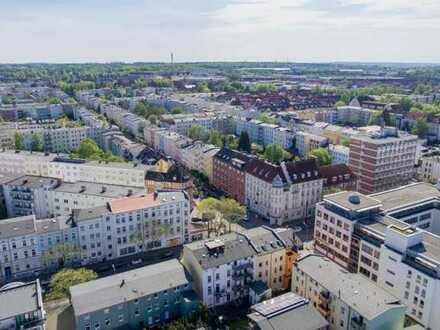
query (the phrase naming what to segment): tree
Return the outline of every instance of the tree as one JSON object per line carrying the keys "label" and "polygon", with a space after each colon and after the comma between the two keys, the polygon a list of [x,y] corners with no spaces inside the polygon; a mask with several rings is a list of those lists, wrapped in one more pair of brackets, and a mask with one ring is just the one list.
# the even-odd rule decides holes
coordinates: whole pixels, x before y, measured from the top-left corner
{"label": "tree", "polygon": [[248,133],[246,131],[242,131],[239,138],[238,145],[238,149],[241,151],[248,152],[246,153],[251,153],[251,145]]}
{"label": "tree", "polygon": [[335,103],[335,107],[339,107],[346,106],[346,103],[344,101],[340,100]]}
{"label": "tree", "polygon": [[201,215],[202,219],[206,221],[208,224],[208,236],[209,238],[213,227],[215,228],[216,227],[212,225],[216,220],[218,218],[219,208],[219,203],[220,203],[218,199],[211,197],[202,200],[198,203],[197,208],[197,212]]}
{"label": "tree", "polygon": [[222,215],[224,219],[228,222],[229,226],[229,232],[231,232],[231,227],[232,223],[236,223],[243,218],[246,214],[246,208],[240,204],[235,200],[231,198],[222,198],[218,204],[217,203],[218,210]]}
{"label": "tree", "polygon": [[69,288],[73,286],[93,280],[97,278],[97,274],[93,271],[88,269],[82,268],[74,270],[75,269],[68,268],[60,271],[52,276],[49,284],[50,292],[47,299],[57,299],[65,297],[71,298]]}
{"label": "tree", "polygon": [[413,128],[412,129],[412,133],[419,136],[421,138],[425,138],[428,133],[429,128],[426,122],[426,120],[419,118],[421,119],[417,119]]}
{"label": "tree", "polygon": [[258,120],[259,120],[265,123],[269,124],[278,125],[279,123],[277,119],[271,117],[266,113],[262,113],[258,116]]}
{"label": "tree", "polygon": [[403,110],[403,111],[408,112],[410,111],[413,105],[413,101],[408,97],[403,97],[399,102],[400,105]]}
{"label": "tree", "polygon": [[210,90],[207,83],[205,82],[200,82],[198,83],[197,84],[197,90],[202,93],[209,93],[210,91]]}
{"label": "tree", "polygon": [[101,155],[102,151],[99,147],[92,139],[88,138],[87,138],[82,141],[81,142],[79,147],[74,152],[79,158],[88,159],[94,158],[95,157],[99,155]]}
{"label": "tree", "polygon": [[204,134],[204,128],[199,125],[193,125],[195,126],[191,126],[188,132],[188,136],[192,139],[196,140],[200,140],[203,138]]}
{"label": "tree", "polygon": [[182,108],[181,107],[177,107],[173,109],[172,109],[171,113],[174,114],[182,114],[184,112]]}
{"label": "tree", "polygon": [[346,146],[344,147],[348,147],[350,146],[351,140],[348,138],[344,138],[346,137],[342,138],[341,139],[341,145]]}
{"label": "tree", "polygon": [[148,118],[148,119],[152,125],[156,125],[158,121],[158,117],[157,116],[153,114],[154,115],[150,115]]}
{"label": "tree", "polygon": [[372,114],[369,120],[368,125],[381,125],[381,121],[383,117],[382,116],[382,112],[376,112]]}
{"label": "tree", "polygon": [[22,134],[18,132],[16,132],[14,136],[15,142],[15,149],[18,150],[23,150],[25,148],[24,143],[24,138]]}
{"label": "tree", "polygon": [[233,135],[224,135],[223,138],[223,145],[229,149],[238,150],[239,142],[237,138]]}
{"label": "tree", "polygon": [[312,150],[309,155],[310,156],[312,157],[316,157],[320,166],[330,165],[332,161],[332,158],[330,154],[327,149],[322,148],[318,148],[313,150]]}
{"label": "tree", "polygon": [[271,144],[272,145],[268,145],[264,153],[264,156],[267,161],[274,163],[278,163],[282,161],[285,154],[284,153],[284,149],[281,147],[277,145]]}
{"label": "tree", "polygon": [[34,151],[42,151],[43,149],[43,145],[42,140],[40,135],[36,133],[33,133],[31,138],[32,138],[31,146],[31,150]]}
{"label": "tree", "polygon": [[209,144],[212,144],[219,147],[223,147],[223,141],[222,134],[217,130],[213,130],[209,136],[208,141]]}
{"label": "tree", "polygon": [[55,262],[57,263],[59,267],[63,267],[67,261],[72,261],[76,258],[80,256],[80,252],[78,247],[73,244],[69,243],[62,244],[58,244],[53,246],[49,249],[43,252],[42,259],[45,266],[48,267]]}

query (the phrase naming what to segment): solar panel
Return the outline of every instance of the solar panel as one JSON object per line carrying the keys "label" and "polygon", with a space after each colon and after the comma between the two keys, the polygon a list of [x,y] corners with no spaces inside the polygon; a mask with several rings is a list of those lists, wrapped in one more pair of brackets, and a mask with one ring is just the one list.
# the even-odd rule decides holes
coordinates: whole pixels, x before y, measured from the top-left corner
{"label": "solar panel", "polygon": [[287,293],[285,294],[268,300],[258,304],[252,307],[252,309],[267,318],[274,316],[282,312],[298,307],[302,306],[308,303],[308,301],[302,297],[297,295],[293,293]]}

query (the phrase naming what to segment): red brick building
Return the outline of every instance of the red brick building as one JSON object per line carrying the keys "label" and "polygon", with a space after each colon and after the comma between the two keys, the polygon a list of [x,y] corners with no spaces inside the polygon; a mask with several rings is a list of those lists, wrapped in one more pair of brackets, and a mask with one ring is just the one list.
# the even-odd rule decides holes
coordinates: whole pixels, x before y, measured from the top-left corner
{"label": "red brick building", "polygon": [[324,181],[323,182],[323,193],[324,195],[329,193],[336,192],[336,190],[342,190],[355,191],[357,187],[357,178],[346,164],[334,164],[336,165],[322,166],[318,169]]}
{"label": "red brick building", "polygon": [[242,204],[245,204],[245,170],[248,163],[252,158],[252,157],[243,153],[231,150],[223,147],[213,158],[213,179],[212,184],[219,189]]}

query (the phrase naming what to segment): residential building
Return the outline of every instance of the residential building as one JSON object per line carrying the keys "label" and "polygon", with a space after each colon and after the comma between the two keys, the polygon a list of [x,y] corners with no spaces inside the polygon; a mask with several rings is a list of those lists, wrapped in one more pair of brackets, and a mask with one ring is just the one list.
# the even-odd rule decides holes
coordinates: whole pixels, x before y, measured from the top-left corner
{"label": "residential building", "polygon": [[358,274],[349,273],[337,264],[322,256],[310,254],[299,259],[294,266],[292,285],[292,291],[304,297],[328,320],[330,329],[396,330],[403,329],[406,307],[393,295]]}
{"label": "residential building", "polygon": [[417,136],[398,131],[392,128],[385,128],[376,133],[366,134],[359,134],[351,138],[349,165],[354,174],[358,177],[358,191],[368,194],[378,192],[397,187],[407,184],[413,177],[415,173],[414,168],[416,154],[417,140]]}
{"label": "residential building", "polygon": [[352,103],[348,106],[337,107],[337,122],[341,124],[345,124],[359,126],[368,126],[369,122],[373,115],[379,113],[379,111],[360,107],[360,105]]}
{"label": "residential building", "polygon": [[[391,190],[367,196],[359,193],[343,192],[326,196],[323,202],[318,204],[315,226],[315,248],[329,258],[393,294],[407,307],[406,314],[427,328],[438,329],[439,317],[436,311],[439,281],[440,255],[437,248],[440,244],[440,222],[438,216],[438,204],[440,193],[436,186],[425,183],[416,183]],[[341,253],[340,246],[346,247]]]}
{"label": "residential building", "polygon": [[0,289],[0,330],[22,329],[37,330],[45,330],[45,318],[46,314],[43,306],[42,291],[39,280],[37,280],[27,283],[11,283],[1,288]]}
{"label": "residential building", "polygon": [[301,157],[307,157],[312,150],[320,148],[326,148],[328,145],[328,139],[320,135],[317,135],[305,132],[297,132],[295,135],[295,146],[296,150]]}
{"label": "residential building", "polygon": [[440,177],[440,156],[436,155],[434,156],[423,157],[419,158],[419,166],[417,170],[418,177],[422,180],[432,182],[430,183],[435,183],[439,181]]}
{"label": "residential building", "polygon": [[71,298],[75,320],[77,330],[107,329],[138,328],[148,328],[165,323],[177,318],[188,316],[197,311],[198,305],[198,300],[191,287],[191,283],[183,267],[178,260],[174,259],[99,279],[70,287]]}
{"label": "residential building", "polygon": [[138,197],[128,197],[111,200],[107,205],[84,209],[74,209],[73,214],[73,221],[79,228],[79,242],[81,249],[81,262],[85,264],[108,260],[154,249],[177,246],[189,241],[188,225],[190,216],[190,203],[188,195],[182,191],[161,191]]}
{"label": "residential building", "polygon": [[68,182],[62,182],[56,187],[48,191],[47,196],[48,196],[49,214],[55,216],[67,215],[71,214],[73,209],[78,209],[87,208],[105,205],[113,199],[118,199],[123,197],[136,196],[142,195],[146,192],[145,188],[119,185],[104,184],[80,181],[72,183]]}
{"label": "residential building", "polygon": [[247,132],[251,143],[255,143],[264,146],[275,144],[287,149],[291,147],[294,136],[294,133],[290,129],[282,127],[278,125],[274,124],[265,123],[259,120],[247,118],[239,118],[236,122],[236,135],[240,136],[239,135],[243,132]]}
{"label": "residential building", "polygon": [[191,170],[195,170],[206,175],[211,182],[213,178],[213,158],[221,149],[213,145],[208,144],[204,144],[199,141],[197,141],[192,144],[186,147],[181,149],[182,158],[181,160],[183,165],[187,168]]}
{"label": "residential building", "polygon": [[193,242],[185,245],[183,251],[182,262],[193,278],[194,288],[205,305],[212,307],[234,302],[243,302],[248,299],[249,290],[255,282],[263,282],[264,285],[273,290],[279,290],[287,288],[286,284],[290,283],[291,271],[285,264],[287,258],[293,262],[292,257],[297,249],[295,238],[291,229],[273,229],[264,227],[248,230],[241,233],[231,233],[216,238]]}
{"label": "residential building", "polygon": [[355,191],[357,186],[357,178],[346,164],[339,164],[335,165],[322,166],[318,168],[323,179],[323,195],[342,190],[348,190]]}
{"label": "residential building", "polygon": [[328,322],[312,305],[308,300],[291,292],[278,296],[251,306],[251,313],[247,315],[251,324],[250,329],[255,330],[324,330],[328,329]]}
{"label": "residential building", "polygon": [[219,189],[225,192],[229,196],[233,198],[242,204],[245,204],[245,191],[246,187],[245,183],[246,173],[246,166],[253,157],[244,153],[225,148],[223,148],[213,157],[213,175],[212,184]]}
{"label": "residential building", "polygon": [[349,164],[349,158],[350,148],[342,145],[337,145],[331,144],[328,146],[328,150],[332,159],[332,164]]}
{"label": "residential building", "polygon": [[247,164],[245,181],[246,187],[245,193],[246,199],[246,205],[253,211],[268,219],[271,224],[276,224],[280,225],[286,222],[301,219],[305,219],[311,217],[314,213],[315,204],[321,199],[323,180],[315,160],[313,159],[295,162],[283,162],[279,165],[275,165],[258,159],[253,159]]}
{"label": "residential building", "polygon": [[25,175],[6,182],[2,185],[3,189],[3,195],[8,215],[8,217],[15,217],[33,214],[38,218],[47,218],[49,215],[48,194],[50,190],[56,188],[60,183],[60,181],[56,179],[47,177]]}

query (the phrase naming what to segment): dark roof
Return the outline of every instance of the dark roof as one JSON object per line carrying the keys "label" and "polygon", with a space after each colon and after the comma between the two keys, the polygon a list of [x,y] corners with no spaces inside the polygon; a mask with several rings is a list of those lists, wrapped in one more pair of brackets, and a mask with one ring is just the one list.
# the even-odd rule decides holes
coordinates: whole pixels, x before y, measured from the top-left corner
{"label": "dark roof", "polygon": [[233,165],[233,160],[240,162],[242,162],[245,167],[253,158],[252,156],[241,152],[236,151],[226,148],[221,148],[221,150],[214,156],[214,160],[215,159],[228,164]]}
{"label": "dark roof", "polygon": [[[321,176],[315,159],[310,159],[294,162],[286,162],[279,165],[275,165],[259,159],[253,159],[248,165],[246,172],[271,184],[277,176],[281,179],[284,184],[290,181],[294,184],[309,181],[320,179]],[[286,175],[282,167],[285,166],[286,171]]]}
{"label": "dark roof", "polygon": [[175,164],[173,164],[166,173],[150,170],[146,172],[145,179],[148,180],[162,182],[169,182],[184,183],[189,181],[190,177],[188,171],[182,166]]}
{"label": "dark roof", "polygon": [[356,179],[356,177],[349,167],[345,164],[336,164],[334,165],[322,166],[318,169],[323,179],[325,179],[325,184],[337,184],[351,181]]}

